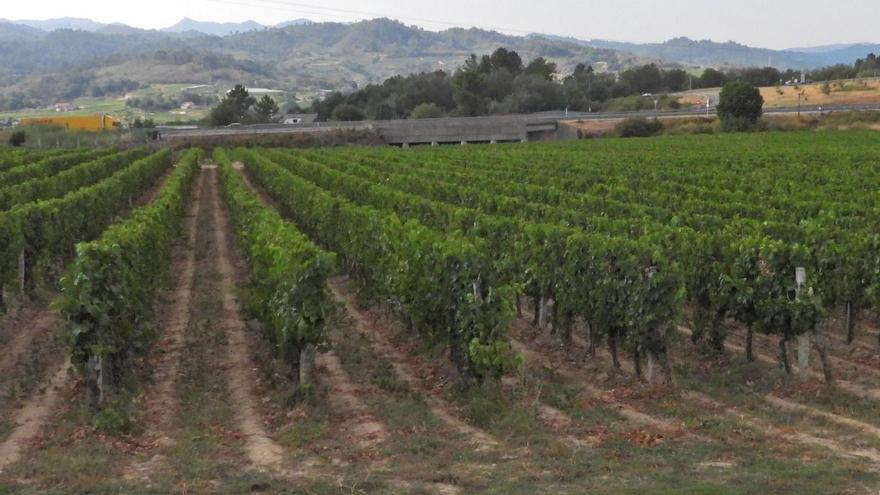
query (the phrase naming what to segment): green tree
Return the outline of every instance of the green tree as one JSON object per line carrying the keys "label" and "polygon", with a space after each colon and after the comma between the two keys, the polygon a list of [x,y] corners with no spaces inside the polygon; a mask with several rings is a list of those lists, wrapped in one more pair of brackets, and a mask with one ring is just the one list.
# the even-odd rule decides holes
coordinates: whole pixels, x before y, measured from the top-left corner
{"label": "green tree", "polygon": [[705,88],[716,87],[720,87],[724,85],[726,81],[726,77],[724,73],[712,68],[707,68],[699,78],[699,86]]}
{"label": "green tree", "polygon": [[212,109],[209,118],[211,124],[217,126],[228,125],[232,123],[240,123],[244,120],[247,120],[247,113],[251,106],[255,104],[255,99],[249,95],[249,93],[245,87],[239,84],[229,91],[219,104]]}
{"label": "green tree", "polygon": [[726,83],[720,94],[720,101],[716,109],[724,129],[730,131],[739,131],[751,129],[762,115],[764,101],[758,89],[750,83],[742,81],[736,81]]}
{"label": "green tree", "polygon": [[264,95],[255,105],[255,110],[258,122],[263,123],[270,123],[279,112],[279,108],[275,100],[268,95]]}
{"label": "green tree", "polygon": [[523,63],[521,58],[517,52],[502,47],[497,49],[490,55],[484,55],[481,60],[481,71],[487,74],[499,70],[505,70],[515,76],[523,71]]}
{"label": "green tree", "polygon": [[411,113],[409,118],[415,119],[438,118],[443,117],[444,113],[440,107],[432,103],[424,103],[415,107]]}
{"label": "green tree", "polygon": [[488,104],[487,99],[483,97],[482,92],[484,88],[485,75],[481,72],[479,63],[474,55],[465,61],[464,66],[458,69],[453,76],[453,97],[457,106],[457,113],[461,116],[477,116],[486,114]]}
{"label": "green tree", "polygon": [[9,145],[15,147],[21,146],[25,143],[26,139],[26,134],[24,130],[20,130],[12,133],[9,138]]}
{"label": "green tree", "polygon": [[157,123],[151,118],[144,118],[138,117],[132,122],[131,127],[136,129],[155,128]]}
{"label": "green tree", "polygon": [[363,110],[356,106],[351,104],[342,104],[335,107],[330,118],[335,121],[357,121],[364,120],[365,116]]}
{"label": "green tree", "polygon": [[557,64],[548,61],[542,57],[538,57],[529,63],[525,70],[525,74],[538,76],[547,80],[552,80],[557,70]]}

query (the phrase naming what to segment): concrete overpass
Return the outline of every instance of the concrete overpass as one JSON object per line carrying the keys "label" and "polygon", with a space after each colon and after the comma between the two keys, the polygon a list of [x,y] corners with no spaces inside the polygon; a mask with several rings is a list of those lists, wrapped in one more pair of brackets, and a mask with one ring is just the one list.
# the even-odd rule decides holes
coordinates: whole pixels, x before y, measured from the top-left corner
{"label": "concrete overpass", "polygon": [[276,124],[194,129],[159,128],[161,139],[172,141],[182,139],[234,136],[328,132],[335,130],[371,130],[380,135],[388,144],[402,146],[416,145],[519,142],[558,139],[556,134],[560,127],[557,118],[526,115],[463,118],[412,119],[406,120],[317,123],[285,125]]}
{"label": "concrete overpass", "polygon": [[[184,139],[305,133],[321,133],[336,130],[371,130],[381,136],[388,144],[407,147],[414,145],[485,143],[540,141],[577,138],[577,133],[570,126],[560,125],[561,122],[576,120],[618,120],[631,117],[661,118],[715,116],[715,108],[671,111],[614,112],[594,113],[557,111],[532,114],[462,118],[415,119],[403,120],[313,123],[288,125],[274,124],[213,128],[178,129],[170,128],[159,128],[161,139],[171,141]],[[765,115],[776,115],[811,114],[846,111],[880,111],[880,104],[825,107],[809,106],[764,109]]]}

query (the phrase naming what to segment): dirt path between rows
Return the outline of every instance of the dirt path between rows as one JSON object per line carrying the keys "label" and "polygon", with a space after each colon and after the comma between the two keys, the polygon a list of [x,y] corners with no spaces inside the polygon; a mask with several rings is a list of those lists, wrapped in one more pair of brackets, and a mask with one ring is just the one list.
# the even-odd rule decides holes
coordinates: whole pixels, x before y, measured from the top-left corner
{"label": "dirt path between rows", "polygon": [[[880,376],[880,369],[867,365],[859,363],[847,357],[841,357],[832,353],[835,351],[839,352],[835,345],[828,342],[830,339],[825,338],[829,353],[828,358],[832,365],[832,371],[839,375],[841,371],[849,372],[858,375],[868,373],[876,376]],[[771,353],[778,349],[778,343],[773,340],[770,336],[758,333],[754,333],[754,340],[755,348],[762,348],[767,352]],[[817,374],[820,372],[815,369],[819,364],[819,358],[815,350],[811,347],[810,354],[810,369],[811,374]],[[744,342],[745,338],[744,333],[737,326],[729,335],[736,339],[740,343]],[[797,361],[796,356],[793,356],[793,366],[797,368]]]}
{"label": "dirt path between rows", "polygon": [[228,337],[226,348],[227,361],[225,368],[232,401],[237,408],[239,427],[245,437],[244,450],[251,463],[260,470],[267,470],[279,474],[285,474],[283,448],[268,436],[258,409],[254,385],[258,378],[251,361],[246,326],[240,315],[239,303],[235,295],[235,271],[229,248],[229,223],[228,214],[220,199],[217,169],[215,165],[205,165],[202,172],[207,175],[208,186],[207,199],[217,227],[214,232],[217,252],[217,267],[222,277],[222,305],[223,317],[219,324]]}
{"label": "dirt path between rows", "polygon": [[338,413],[344,418],[343,429],[349,438],[353,439],[360,449],[371,449],[389,437],[389,432],[383,423],[379,421],[370,409],[359,396],[357,388],[333,351],[325,353],[318,353],[315,360],[318,371],[317,378],[328,387],[328,399],[334,412]]}
{"label": "dirt path between rows", "polygon": [[[845,457],[851,457],[848,452],[873,460],[875,456],[880,456],[880,452],[873,449],[852,449],[838,441],[801,432],[794,433],[774,426],[767,422],[735,408],[718,402],[706,395],[695,391],[684,391],[682,397],[702,407],[708,407],[721,410],[727,415],[733,417],[756,430],[770,435],[785,437],[790,441],[812,446],[819,446],[830,450]],[[778,409],[793,412],[797,412],[822,418],[828,421],[876,436],[880,432],[880,428],[849,418],[817,409],[813,407],[795,403],[769,394],[761,398],[771,406]],[[634,366],[625,357],[621,357],[621,365],[625,372],[635,375]],[[586,349],[588,344],[580,335],[572,335],[573,344]],[[529,329],[532,325],[523,318],[517,320],[518,329]],[[756,357],[775,365],[775,361],[768,357],[756,353]],[[682,332],[690,332],[686,327],[681,327]],[[596,348],[600,352],[607,353],[606,349]],[[610,355],[603,360],[610,359]]]}
{"label": "dirt path between rows", "polygon": [[[154,371],[155,384],[146,394],[144,401],[146,422],[141,445],[166,448],[174,445],[175,441],[169,433],[175,415],[180,407],[175,389],[180,371],[181,352],[185,346],[185,334],[192,318],[192,307],[196,260],[196,238],[202,214],[201,200],[207,184],[204,173],[200,173],[192,195],[192,200],[183,224],[184,241],[175,256],[173,273],[178,274],[177,281],[170,304],[166,304],[156,312],[160,319],[157,323],[162,332],[147,366]],[[125,478],[146,480],[165,457],[157,455],[144,462],[136,462],[126,469]]]}
{"label": "dirt path between rows", "polygon": [[[876,389],[871,389],[855,383],[837,378],[834,383],[835,386],[859,398],[876,400],[880,400],[880,390]],[[753,353],[756,360],[777,367],[781,366],[778,360],[771,357],[765,354],[756,346]],[[745,350],[742,346],[725,341],[724,346],[727,350],[740,355],[745,355]],[[679,326],[678,330],[687,336],[692,335],[692,331],[688,328],[683,326]],[[810,370],[810,375],[817,378],[822,378],[822,374],[814,370]]]}
{"label": "dirt path between rows", "polygon": [[365,335],[369,336],[371,345],[378,354],[387,358],[399,379],[405,383],[411,390],[420,392],[426,404],[433,414],[451,427],[464,435],[475,444],[477,451],[493,450],[499,447],[499,442],[493,438],[490,434],[463,421],[452,412],[455,408],[443,399],[437,391],[424,385],[411,365],[407,363],[408,357],[392,345],[384,333],[379,327],[379,323],[372,321],[362,314],[355,306],[342,278],[338,278],[327,281],[336,300],[344,304],[346,313],[353,321],[355,328]]}
{"label": "dirt path between rows", "polygon": [[[772,425],[766,421],[759,419],[732,406],[725,405],[718,402],[706,395],[695,391],[684,391],[682,397],[700,405],[709,405],[717,409],[723,409],[725,413],[760,431],[777,436],[784,436],[790,440],[809,445],[825,447],[838,453],[844,453],[852,450],[838,441],[801,432],[791,433]],[[828,421],[876,436],[880,433],[880,428],[852,419],[818,409],[814,407],[796,403],[768,394],[761,398],[771,406],[778,409],[793,412],[797,412],[822,418]],[[621,364],[625,371],[631,374],[635,373],[633,364],[621,357]],[[870,449],[858,451],[861,457],[873,459],[873,455],[880,455],[877,451]],[[573,342],[580,347],[586,348],[587,344],[579,335],[573,335]],[[608,352],[603,349],[596,349],[601,352]],[[765,360],[773,361],[765,356]]]}
{"label": "dirt path between rows", "polygon": [[[631,406],[617,400],[608,392],[590,384],[582,373],[563,363],[553,359],[547,354],[522,340],[511,336],[510,341],[515,351],[523,354],[528,361],[545,364],[554,363],[551,367],[567,379],[584,387],[590,395],[599,399],[615,409],[628,420],[638,425],[649,425],[668,431],[681,430],[683,427],[665,419],[655,417],[637,410]],[[531,324],[521,318],[517,318],[514,323],[514,328],[521,337],[527,331],[531,329]]]}
{"label": "dirt path between rows", "polygon": [[880,453],[875,449],[855,449],[842,445],[836,441],[789,429],[782,429],[762,420],[750,416],[735,408],[721,404],[707,396],[698,392],[688,391],[683,393],[684,397],[718,411],[736,420],[754,430],[772,436],[782,438],[787,441],[825,449],[840,457],[849,458],[857,457],[867,459],[876,462],[880,462]]}
{"label": "dirt path between rows", "polygon": [[38,361],[45,354],[44,350],[53,348],[57,329],[61,328],[63,322],[59,315],[43,303],[29,303],[14,314],[7,315],[1,325],[0,330],[4,336],[8,336],[8,340],[3,343],[0,355],[0,377],[4,377],[0,385],[0,398],[7,398],[18,384],[16,380],[25,376],[31,379],[40,371],[32,368],[40,368]]}
{"label": "dirt path between rows", "polygon": [[20,458],[22,449],[38,434],[56,406],[61,389],[67,380],[70,361],[66,359],[60,369],[55,372],[44,391],[37,395],[32,396],[17,412],[14,419],[16,426],[11,435],[0,446],[0,472]]}
{"label": "dirt path between rows", "polygon": [[[317,353],[315,363],[319,372],[315,376],[329,388],[328,398],[333,409],[341,415],[345,420],[344,430],[352,437],[360,448],[367,449],[374,447],[388,438],[389,433],[386,427],[375,415],[361,398],[358,389],[336,355],[332,350],[325,353]],[[277,210],[277,206],[268,195],[254,185],[245,171],[244,165],[240,162],[234,162],[232,166],[234,170],[238,171],[247,187],[261,202],[265,206]]]}

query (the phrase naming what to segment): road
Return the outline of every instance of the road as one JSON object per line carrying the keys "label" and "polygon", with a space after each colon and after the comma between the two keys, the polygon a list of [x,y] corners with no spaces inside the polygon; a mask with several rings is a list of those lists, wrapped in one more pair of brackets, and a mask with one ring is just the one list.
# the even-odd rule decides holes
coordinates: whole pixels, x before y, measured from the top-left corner
{"label": "road", "polygon": [[[573,120],[613,120],[634,117],[670,117],[707,116],[707,109],[697,109],[669,110],[655,112],[651,110],[632,112],[597,112],[593,113],[579,112],[565,112],[561,111],[537,113],[530,115],[535,117],[552,118],[560,121]],[[801,106],[800,110],[797,107],[787,107],[765,108],[764,115],[779,115],[796,114],[800,111],[801,114],[820,114],[820,106]],[[880,104],[829,106],[821,107],[821,113],[860,111],[880,111]],[[717,113],[713,106],[708,112],[708,116],[713,116]]]}

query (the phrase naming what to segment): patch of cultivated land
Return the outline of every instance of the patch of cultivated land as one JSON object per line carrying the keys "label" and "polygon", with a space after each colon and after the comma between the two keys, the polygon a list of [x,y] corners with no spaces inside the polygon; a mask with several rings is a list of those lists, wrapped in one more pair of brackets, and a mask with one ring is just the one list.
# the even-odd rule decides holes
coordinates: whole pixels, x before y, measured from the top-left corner
{"label": "patch of cultivated land", "polygon": [[[27,305],[0,320],[0,341],[8,351],[0,359],[0,493],[157,493],[460,494],[777,493],[876,493],[880,488],[880,379],[880,349],[873,320],[861,325],[855,342],[848,345],[838,317],[822,328],[839,386],[825,385],[816,353],[809,372],[789,377],[779,368],[775,336],[755,335],[755,362],[747,362],[742,353],[746,332],[734,322],[725,322],[727,345],[721,352],[690,341],[687,318],[669,345],[676,384],[637,380],[632,353],[621,351],[618,370],[604,342],[591,354],[587,329],[578,322],[568,343],[550,324],[540,329],[531,323],[535,308],[526,304],[507,330],[511,348],[522,364],[494,381],[463,387],[443,345],[409,331],[387,304],[370,304],[343,269],[327,283],[338,310],[329,327],[329,346],[316,357],[315,384],[295,395],[258,322],[250,316],[252,278],[242,257],[220,187],[216,164],[205,162],[194,185],[167,286],[159,296],[151,325],[158,338],[147,356],[138,362],[136,393],[123,408],[129,415],[93,414],[80,404],[81,382],[68,374],[60,347],[47,338],[61,323],[44,304]],[[276,206],[253,179],[246,183],[265,205]],[[246,165],[234,168],[249,180]]]}

